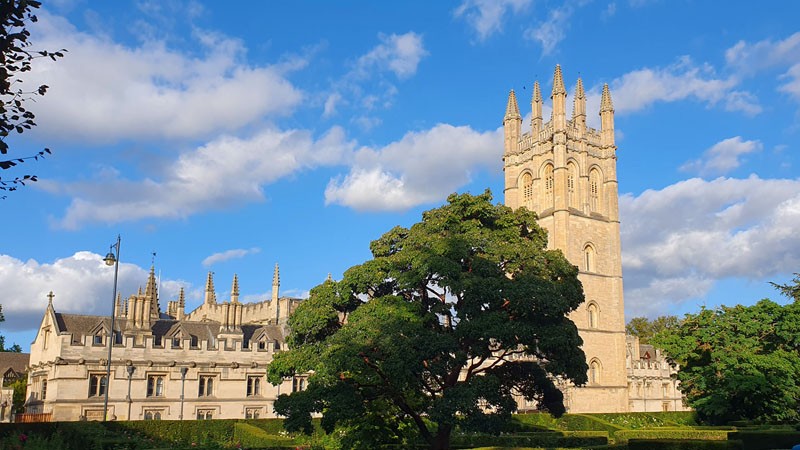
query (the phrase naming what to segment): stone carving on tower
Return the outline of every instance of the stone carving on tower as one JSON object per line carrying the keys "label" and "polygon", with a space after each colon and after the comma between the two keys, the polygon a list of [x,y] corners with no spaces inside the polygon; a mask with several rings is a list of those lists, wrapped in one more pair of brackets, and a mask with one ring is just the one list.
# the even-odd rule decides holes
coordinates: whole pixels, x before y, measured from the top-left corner
{"label": "stone carving on tower", "polygon": [[522,120],[514,91],[510,92],[503,122],[504,138],[505,205],[513,208],[524,207],[537,213],[540,223],[548,232],[550,248],[560,249],[573,264],[578,266],[586,300],[570,317],[578,326],[589,368],[589,382],[582,388],[566,387],[565,398],[569,412],[619,412],[628,410],[628,393],[625,362],[626,348],[616,165],[616,148],[614,138],[614,111],[608,86],[603,86],[600,110],[600,131],[586,126],[586,97],[581,79],[577,80],[571,121],[567,120],[566,103],[567,95],[560,66],[556,66],[551,94],[553,115],[547,123],[543,123],[541,90],[538,81],[533,86],[531,131],[522,132]]}

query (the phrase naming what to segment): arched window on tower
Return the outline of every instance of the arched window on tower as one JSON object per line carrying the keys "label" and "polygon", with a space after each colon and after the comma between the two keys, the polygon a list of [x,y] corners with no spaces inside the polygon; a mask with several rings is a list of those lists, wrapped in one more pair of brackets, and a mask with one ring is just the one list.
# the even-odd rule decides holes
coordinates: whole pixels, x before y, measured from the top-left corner
{"label": "arched window on tower", "polygon": [[551,164],[547,164],[544,169],[543,174],[544,184],[544,188],[545,208],[552,208],[554,205],[554,176],[553,167]]}
{"label": "arched window on tower", "polygon": [[568,206],[572,208],[578,208],[578,202],[576,190],[577,171],[577,167],[575,163],[571,162],[567,166],[568,169],[567,174],[567,184]]}
{"label": "arched window on tower", "polygon": [[590,302],[587,308],[588,310],[588,320],[589,328],[594,329],[599,328],[599,309],[596,303]]}
{"label": "arched window on tower", "polygon": [[601,185],[601,181],[600,172],[596,169],[591,169],[589,176],[589,198],[590,210],[593,212],[600,212]]}
{"label": "arched window on tower", "polygon": [[596,265],[595,250],[591,244],[586,244],[583,251],[584,255],[584,270],[587,272],[592,272],[596,271]]}
{"label": "arched window on tower", "polygon": [[526,207],[532,211],[533,195],[533,178],[529,172],[527,172],[522,175],[521,183],[522,191],[522,201],[521,205]]}
{"label": "arched window on tower", "polygon": [[588,375],[590,385],[597,385],[601,383],[601,365],[598,359],[594,358],[590,363],[589,368],[589,377]]}

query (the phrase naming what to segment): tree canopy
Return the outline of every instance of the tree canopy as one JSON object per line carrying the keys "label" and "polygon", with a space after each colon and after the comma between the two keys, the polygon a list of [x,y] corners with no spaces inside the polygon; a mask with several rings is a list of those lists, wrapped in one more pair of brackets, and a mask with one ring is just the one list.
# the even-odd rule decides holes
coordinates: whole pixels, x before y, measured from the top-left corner
{"label": "tree canopy", "polygon": [[678,325],[678,320],[677,316],[668,315],[664,316],[660,316],[653,320],[643,317],[634,317],[626,324],[626,333],[638,337],[641,344],[648,344],[654,335],[660,332],[674,327]]}
{"label": "tree canopy", "polygon": [[[22,349],[19,345],[15,343],[15,344],[8,348],[5,347],[5,336],[0,335],[0,352],[12,352],[21,353]],[[2,309],[2,305],[0,305],[0,323],[4,322],[5,318]]]}
{"label": "tree canopy", "polygon": [[454,426],[489,431],[516,410],[515,394],[538,402],[541,408],[559,416],[564,413],[563,396],[557,385],[559,380],[581,385],[587,381],[587,367],[577,328],[566,316],[584,301],[577,269],[557,250],[546,250],[547,234],[537,223],[535,214],[523,208],[516,210],[492,203],[489,191],[479,196],[451,194],[445,206],[425,212],[421,221],[410,228],[396,227],[371,243],[373,259],[348,269],[340,282],[329,280],[316,287],[290,318],[289,351],[277,354],[268,371],[271,383],[300,374],[309,374],[307,390],[280,396],[274,405],[277,413],[286,416],[287,429],[311,431],[311,413],[321,413],[325,431],[346,430],[345,447],[374,448],[375,443],[400,443],[410,428],[433,449],[447,449]]}
{"label": "tree canopy", "polygon": [[723,423],[736,420],[777,421],[795,421],[799,418],[800,404],[800,301],[782,305],[765,298],[752,306],[721,307],[713,310],[703,308],[698,314],[687,315],[677,327],[664,330],[653,338],[652,343],[665,351],[671,359],[680,365],[678,376],[681,391],[685,394],[689,405],[696,410],[700,418],[711,423]]}
{"label": "tree canopy", "polygon": [[[24,87],[20,75],[31,70],[32,61],[36,58],[45,57],[55,60],[64,56],[65,49],[54,52],[44,50],[30,51],[30,31],[25,27],[38,20],[33,11],[41,6],[41,2],[36,0],[0,0],[0,170],[9,170],[28,160],[38,160],[51,152],[48,148],[31,155],[8,157],[9,149],[7,139],[11,133],[20,134],[36,126],[34,113],[26,108],[26,101],[38,96],[44,96],[48,89],[48,85],[42,85],[28,89]],[[14,191],[20,186],[24,186],[26,182],[37,181],[36,175],[27,174],[10,178],[0,178],[0,191]]]}

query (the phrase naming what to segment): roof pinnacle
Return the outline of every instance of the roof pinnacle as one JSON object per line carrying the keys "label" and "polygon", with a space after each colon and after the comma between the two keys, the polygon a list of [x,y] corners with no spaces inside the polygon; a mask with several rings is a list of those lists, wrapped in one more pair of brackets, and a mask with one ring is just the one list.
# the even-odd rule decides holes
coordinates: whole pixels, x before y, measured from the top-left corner
{"label": "roof pinnacle", "polygon": [[504,119],[508,120],[509,119],[521,119],[521,117],[518,106],[514,90],[512,89],[509,94],[506,113]]}
{"label": "roof pinnacle", "polygon": [[562,73],[560,65],[556,65],[554,76],[553,88],[551,96],[560,95],[566,95],[566,90],[564,85]]}
{"label": "roof pinnacle", "polygon": [[614,111],[609,88],[608,84],[604,84],[602,92],[601,103],[600,108],[600,112],[612,112]]}

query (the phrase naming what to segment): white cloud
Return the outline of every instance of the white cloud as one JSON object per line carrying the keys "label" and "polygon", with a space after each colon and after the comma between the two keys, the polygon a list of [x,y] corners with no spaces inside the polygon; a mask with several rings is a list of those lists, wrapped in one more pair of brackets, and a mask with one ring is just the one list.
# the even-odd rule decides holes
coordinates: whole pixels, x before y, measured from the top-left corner
{"label": "white cloud", "polygon": [[554,8],[550,10],[547,20],[525,30],[524,37],[531,40],[538,41],[542,48],[542,54],[549,55],[566,36],[566,32],[569,28],[569,20],[574,12],[576,7],[582,5],[567,1],[559,8]]}
{"label": "white cloud", "polygon": [[[2,326],[12,331],[28,330],[38,326],[48,303],[47,294],[50,290],[56,295],[53,301],[56,311],[84,314],[108,315],[112,312],[114,268],[106,266],[101,255],[81,250],[69,257],[58,259],[51,263],[40,263],[34,260],[23,261],[7,255],[0,255],[0,283],[3,287],[3,310],[7,320]],[[146,284],[148,271],[135,265],[122,261],[119,266],[118,291],[124,299],[136,292],[138,288]],[[160,290],[162,312],[166,306],[166,300],[176,298],[181,285],[186,286],[184,282],[172,280],[162,280]]]}
{"label": "white cloud", "polygon": [[725,55],[727,64],[741,74],[746,76],[755,74],[761,71],[777,68],[787,70],[777,78],[785,82],[778,87],[779,91],[790,94],[795,100],[800,101],[800,32],[797,32],[782,40],[773,41],[769,39],[751,43],[740,41],[726,51]]}
{"label": "white cloud", "polygon": [[[703,102],[710,106],[722,104],[725,109],[731,111],[740,111],[748,115],[759,114],[762,110],[753,94],[735,89],[739,82],[735,77],[722,78],[717,76],[710,65],[697,65],[688,57],[682,57],[674,64],[665,67],[645,68],[626,73],[610,83],[615,110],[622,114],[634,112],[647,108],[657,102],[671,102],[692,99]],[[593,88],[587,100],[599,108],[600,86]]]}
{"label": "white cloud", "polygon": [[462,18],[466,20],[468,24],[474,28],[478,35],[479,40],[483,41],[493,34],[502,31],[503,27],[503,21],[508,13],[514,14],[519,13],[527,8],[532,4],[532,0],[464,0],[453,13],[456,18]]}
{"label": "white cloud", "polygon": [[196,30],[192,37],[201,48],[199,56],[183,54],[169,48],[161,41],[147,41],[136,47],[130,47],[112,41],[106,37],[79,32],[63,18],[43,13],[34,29],[36,46],[50,49],[67,48],[69,52],[55,63],[45,59],[38,60],[26,81],[33,85],[48,84],[51,90],[37,103],[37,132],[83,142],[105,142],[123,139],[203,138],[222,131],[234,130],[260,120],[265,116],[289,114],[302,98],[302,93],[284,77],[290,66],[250,66],[245,61],[246,50],[240,41],[206,31]]}
{"label": "white cloud", "polygon": [[421,35],[413,32],[403,34],[379,35],[381,43],[357,60],[356,69],[359,74],[367,75],[374,70],[393,72],[399,79],[405,79],[415,74],[422,58],[428,54],[424,47]]}
{"label": "white cloud", "polygon": [[800,179],[762,179],[752,176],[746,179],[720,178],[710,181],[695,178],[683,181],[659,190],[647,190],[637,197],[627,194],[620,197],[620,207],[626,303],[627,313],[635,315],[662,313],[686,301],[702,299],[719,279],[734,277],[760,279],[791,271],[800,266],[800,244],[796,230],[800,228]]}
{"label": "white cloud", "polygon": [[394,98],[399,92],[394,79],[405,80],[415,75],[421,61],[429,53],[424,47],[422,35],[413,32],[408,32],[404,34],[378,35],[380,43],[356,59],[349,70],[339,79],[332,84],[323,107],[323,117],[328,118],[338,113],[341,105],[360,106],[356,114],[380,108],[385,109],[391,106]]}
{"label": "white cloud", "polygon": [[254,247],[248,249],[232,249],[221,252],[215,253],[203,259],[202,264],[207,267],[215,264],[233,259],[239,259],[251,254],[255,254],[260,252],[260,248]]}
{"label": "white cloud", "polygon": [[703,157],[697,160],[688,162],[681,167],[681,170],[697,172],[701,175],[705,175],[714,174],[718,175],[725,174],[739,167],[742,163],[740,156],[762,150],[763,146],[760,141],[754,140],[743,141],[740,135],[720,141],[704,152]]}
{"label": "white cloud", "polygon": [[78,228],[88,222],[114,223],[147,218],[184,218],[200,211],[225,208],[263,199],[262,187],[301,169],[340,163],[352,152],[353,144],[346,141],[342,128],[334,127],[316,141],[308,131],[265,129],[249,138],[222,136],[195,150],[182,154],[159,179],[130,180],[119,178],[115,171],[109,171],[100,181],[65,183],[61,184],[44,180],[37,185],[54,193],[70,195],[73,199],[63,218],[59,219],[56,225],[70,229]]}
{"label": "white cloud", "polygon": [[800,64],[794,64],[781,78],[782,79],[789,80],[779,87],[780,91],[790,94],[796,101],[800,101]]}
{"label": "white cloud", "polygon": [[786,67],[800,62],[800,32],[796,32],[785,39],[777,41],[765,40],[750,44],[742,40],[726,51],[725,56],[727,64],[745,73],[750,74],[774,67]]}
{"label": "white cloud", "polygon": [[467,127],[457,127],[445,124],[440,124],[429,130],[408,133],[400,140],[378,149],[362,148],[356,153],[354,165],[346,176],[332,179],[325,190],[326,203],[348,206],[358,210],[402,210],[418,205],[439,201],[469,181],[471,171],[480,169],[499,170],[502,147],[502,130],[479,132]]}

